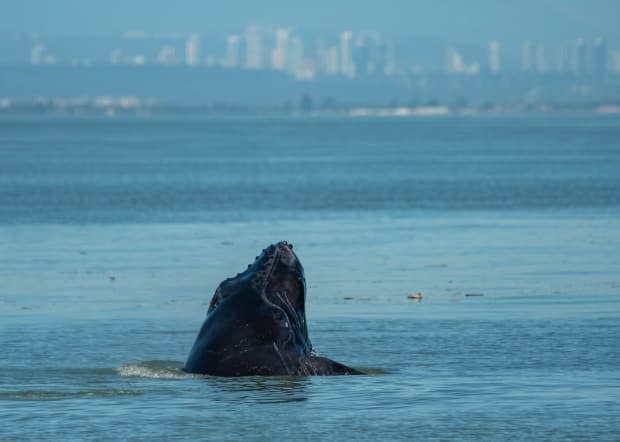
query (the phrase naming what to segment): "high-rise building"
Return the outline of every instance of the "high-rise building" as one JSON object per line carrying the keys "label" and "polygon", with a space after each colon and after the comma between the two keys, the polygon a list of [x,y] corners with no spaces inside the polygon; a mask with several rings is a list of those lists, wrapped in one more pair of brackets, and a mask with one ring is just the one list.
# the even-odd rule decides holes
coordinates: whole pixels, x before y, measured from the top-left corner
{"label": "high-rise building", "polygon": [[355,78],[355,66],[353,62],[351,45],[352,35],[352,31],[343,31],[340,37],[340,73],[345,76],[351,78]]}
{"label": "high-rise building", "polygon": [[186,64],[190,66],[198,65],[199,61],[199,39],[197,34],[191,34],[188,38],[186,42],[185,49],[185,54]]}
{"label": "high-rise building", "polygon": [[287,67],[288,63],[289,37],[289,30],[280,28],[276,30],[276,40],[274,49],[272,50],[271,59],[271,65],[273,69],[278,70],[283,70]]}
{"label": "high-rise building", "polygon": [[31,64],[36,65],[44,64],[49,65],[53,65],[57,63],[57,58],[53,55],[48,53],[46,48],[43,44],[37,43],[31,49],[31,56],[30,58]]}
{"label": "high-rise building", "polygon": [[450,47],[445,50],[444,59],[444,69],[446,73],[452,74],[461,72],[463,64],[462,58],[459,52],[454,48]]}
{"label": "high-rise building", "polygon": [[620,51],[615,51],[612,53],[611,62],[611,69],[614,73],[619,74],[620,74]]}
{"label": "high-rise building", "polygon": [[564,73],[572,70],[571,52],[569,47],[563,45],[557,50],[556,66],[556,70],[561,73]]}
{"label": "high-rise building", "polygon": [[255,26],[249,26],[245,32],[245,48],[246,52],[245,63],[245,68],[250,69],[261,69],[263,66],[263,59],[261,35],[260,29]]}
{"label": "high-rise building", "polygon": [[593,73],[597,76],[602,76],[606,73],[607,69],[607,50],[605,40],[600,37],[595,40],[592,53],[592,57]]}
{"label": "high-rise building", "polygon": [[324,60],[324,70],[327,75],[337,75],[340,71],[339,52],[337,46],[331,46],[325,51]]}
{"label": "high-rise building", "polygon": [[500,45],[498,41],[491,41],[488,48],[489,54],[488,52],[489,60],[489,70],[493,73],[500,73]]}
{"label": "high-rise building", "polygon": [[302,70],[304,63],[304,49],[302,40],[297,36],[291,38],[289,51],[288,56],[286,62],[286,69],[293,75],[297,77]]}
{"label": "high-rise building", "polygon": [[137,55],[130,56],[127,64],[138,65],[144,65],[146,62],[146,58],[145,56],[141,54],[137,54]]}
{"label": "high-rise building", "polygon": [[356,67],[356,72],[362,75],[372,73],[373,69],[370,59],[370,48],[367,40],[362,36],[358,36],[355,40],[353,47],[352,54],[352,60]]}
{"label": "high-rise building", "polygon": [[477,75],[480,70],[480,65],[476,62],[470,64],[466,64],[458,50],[450,47],[446,49],[445,54],[445,65],[444,67],[446,72],[452,74],[458,74]]}
{"label": "high-rise building", "polygon": [[45,52],[45,47],[43,44],[37,43],[32,47],[30,61],[31,59],[31,64],[36,65],[41,64],[43,60],[44,50]]}
{"label": "high-rise building", "polygon": [[547,58],[545,49],[544,45],[539,43],[536,48],[535,59],[536,72],[540,73],[544,73],[548,70],[547,62]]}
{"label": "high-rise building", "polygon": [[574,47],[573,64],[573,71],[577,74],[583,74],[587,71],[586,58],[586,50],[585,43],[583,39],[578,39],[575,43]]}
{"label": "high-rise building", "polygon": [[165,65],[172,65],[177,63],[176,54],[176,49],[171,46],[163,46],[160,50],[157,56],[157,63]]}
{"label": "high-rise building", "polygon": [[226,51],[225,55],[222,61],[222,66],[229,68],[233,68],[239,66],[239,49],[240,37],[237,35],[229,35],[227,38]]}
{"label": "high-rise building", "polygon": [[113,50],[110,54],[110,63],[114,65],[120,64],[122,61],[122,53],[121,49],[117,49],[119,48]]}
{"label": "high-rise building", "polygon": [[391,76],[395,74],[396,70],[396,57],[394,45],[390,42],[385,43],[385,55],[383,69],[383,73],[387,76]]}

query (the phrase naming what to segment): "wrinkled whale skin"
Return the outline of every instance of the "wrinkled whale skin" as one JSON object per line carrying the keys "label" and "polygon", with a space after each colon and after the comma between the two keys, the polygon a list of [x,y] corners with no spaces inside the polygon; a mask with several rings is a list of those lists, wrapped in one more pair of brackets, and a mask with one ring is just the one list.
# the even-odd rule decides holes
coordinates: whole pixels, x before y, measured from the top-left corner
{"label": "wrinkled whale skin", "polygon": [[185,372],[221,376],[295,376],[363,374],[357,370],[316,354],[309,339],[305,314],[305,302],[306,286],[303,268],[291,245],[284,241],[266,248],[245,271],[220,283],[211,301],[207,314],[184,367]]}

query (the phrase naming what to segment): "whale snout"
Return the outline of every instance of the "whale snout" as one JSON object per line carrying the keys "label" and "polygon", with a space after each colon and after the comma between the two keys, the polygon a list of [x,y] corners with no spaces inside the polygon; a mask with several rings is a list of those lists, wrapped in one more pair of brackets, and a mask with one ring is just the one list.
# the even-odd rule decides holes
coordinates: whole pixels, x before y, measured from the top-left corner
{"label": "whale snout", "polygon": [[296,270],[300,265],[299,260],[293,250],[293,245],[285,241],[281,241],[274,246],[279,256],[281,263],[295,268]]}
{"label": "whale snout", "polygon": [[293,250],[293,245],[285,241],[281,241],[271,245],[262,251],[261,255],[257,256],[255,262],[249,266],[247,271],[252,281],[252,285],[261,293],[271,280],[280,278],[285,274],[296,277],[298,279],[304,279],[303,266]]}

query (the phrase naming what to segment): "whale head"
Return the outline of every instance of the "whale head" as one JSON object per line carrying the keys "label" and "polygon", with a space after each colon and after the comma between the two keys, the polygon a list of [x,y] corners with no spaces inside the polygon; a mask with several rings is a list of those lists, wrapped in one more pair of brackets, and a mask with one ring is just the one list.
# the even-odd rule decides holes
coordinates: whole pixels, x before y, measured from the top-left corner
{"label": "whale head", "polygon": [[302,264],[293,250],[293,245],[285,241],[267,246],[243,272],[221,282],[212,298],[206,318],[184,368],[188,372],[229,376],[266,375],[352,374],[356,371],[328,359],[316,356],[309,338],[305,310],[306,283]]}

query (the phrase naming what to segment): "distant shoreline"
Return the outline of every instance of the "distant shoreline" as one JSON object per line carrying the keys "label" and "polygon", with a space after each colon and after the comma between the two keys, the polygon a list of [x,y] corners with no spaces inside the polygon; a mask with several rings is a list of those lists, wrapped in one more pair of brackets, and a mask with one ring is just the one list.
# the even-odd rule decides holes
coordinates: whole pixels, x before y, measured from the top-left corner
{"label": "distant shoreline", "polygon": [[30,115],[42,114],[76,116],[103,116],[130,115],[141,116],[175,114],[187,114],[249,116],[296,116],[317,117],[330,116],[360,118],[369,117],[414,117],[475,116],[540,114],[550,115],[585,114],[620,115],[620,103],[556,104],[543,103],[537,104],[518,104],[508,105],[500,104],[473,106],[454,106],[438,104],[415,106],[340,106],[336,108],[320,108],[284,106],[256,106],[228,104],[182,105],[156,103],[152,100],[144,100],[134,97],[98,97],[93,99],[87,98],[68,99],[40,98],[30,101],[15,101],[5,98],[0,100],[0,116],[25,114]]}

